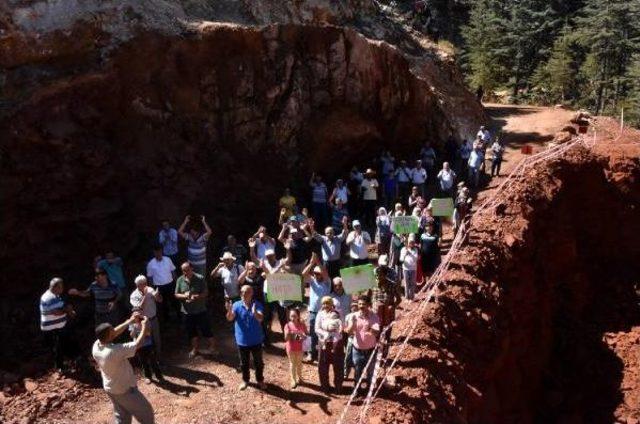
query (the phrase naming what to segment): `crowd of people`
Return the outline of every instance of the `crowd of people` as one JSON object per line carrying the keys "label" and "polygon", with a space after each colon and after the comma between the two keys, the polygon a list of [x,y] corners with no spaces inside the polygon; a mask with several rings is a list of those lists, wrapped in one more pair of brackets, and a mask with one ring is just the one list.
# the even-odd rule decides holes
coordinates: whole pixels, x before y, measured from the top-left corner
{"label": "crowd of people", "polygon": [[[395,319],[396,309],[404,298],[414,302],[418,284],[424,283],[439,265],[443,218],[433,215],[431,198],[454,198],[453,228],[458,229],[471,210],[471,190],[477,189],[485,169],[485,153],[491,152],[491,176],[499,175],[504,147],[482,126],[474,142],[447,140],[441,152],[426,142],[415,161],[397,160],[387,150],[363,173],[353,166],[347,179],[338,179],[330,190],[319,174],[313,173],[309,182],[309,202],[302,204],[287,188],[279,200],[279,234],[274,238],[263,225],[243,244],[230,234],[215,266],[210,266],[208,244],[214,233],[204,216],[187,216],[176,230],[168,220],[161,223],[152,257],[143,272],[134,279],[135,288],[129,293],[122,260],[111,250],[95,260],[95,280],[85,288],[65,290],[64,281],[56,276],[40,299],[41,327],[58,371],[65,372],[65,359],[83,356],[66,323],[76,315],[69,297],[90,298],[93,302],[95,336],[92,355],[99,369],[118,422],[130,422],[132,415],[142,422],[153,422],[152,406],[136,388],[135,375],[130,360],[135,357],[146,383],[162,382],[162,330],[175,319],[185,328],[190,358],[217,351],[210,312],[223,309],[224,318],[233,324],[242,381],[239,391],[248,388],[252,361],[258,388],[266,388],[263,349],[269,346],[277,335],[272,329],[274,317],[279,324],[290,365],[290,390],[294,390],[301,384],[303,363],[316,363],[321,390],[341,393],[353,369],[355,382],[362,380],[361,391],[370,385],[373,367],[367,365],[375,347],[380,341],[385,349],[391,332],[379,341],[381,331]],[[269,276],[283,272],[301,276],[306,302],[269,300],[268,292]],[[374,263],[375,285],[362,293],[346,293],[340,273],[341,268]],[[414,216],[419,223],[417,233],[397,234],[393,231],[393,217]],[[224,305],[213,294],[222,291]]]}

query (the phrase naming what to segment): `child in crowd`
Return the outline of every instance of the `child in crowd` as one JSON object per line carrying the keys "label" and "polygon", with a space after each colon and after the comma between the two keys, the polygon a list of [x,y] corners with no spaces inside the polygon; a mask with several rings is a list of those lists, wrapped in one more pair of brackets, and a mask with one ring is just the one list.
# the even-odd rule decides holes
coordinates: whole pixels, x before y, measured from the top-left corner
{"label": "child in crowd", "polygon": [[[141,347],[137,350],[136,355],[142,366],[145,377],[145,383],[151,384],[152,370],[159,382],[165,381],[157,359],[152,337],[151,334],[147,334]],[[134,341],[138,336],[142,328],[141,321],[142,321],[141,308],[137,307],[132,310],[137,315],[134,323],[130,324],[129,328],[130,336]]]}
{"label": "child in crowd", "polygon": [[[353,362],[353,341],[354,335],[350,334],[347,339],[346,351],[344,367],[344,377],[345,381],[348,378],[352,368],[354,367]],[[356,301],[353,301],[350,306],[350,313],[344,318],[344,323],[351,322],[353,314],[358,312],[358,305]]]}
{"label": "child in crowd", "polygon": [[291,388],[295,389],[301,382],[303,350],[302,344],[309,334],[305,324],[301,319],[299,309],[293,307],[289,313],[289,322],[285,325],[284,332],[285,344],[287,355],[289,359],[290,366]]}

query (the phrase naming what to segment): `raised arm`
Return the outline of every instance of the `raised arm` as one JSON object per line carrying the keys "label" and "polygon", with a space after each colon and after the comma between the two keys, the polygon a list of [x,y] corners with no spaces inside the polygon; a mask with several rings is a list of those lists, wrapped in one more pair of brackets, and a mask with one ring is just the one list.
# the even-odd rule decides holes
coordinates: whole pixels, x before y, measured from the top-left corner
{"label": "raised arm", "polygon": [[201,221],[205,229],[204,239],[207,240],[209,239],[212,234],[212,231],[208,224],[204,215],[201,216]]}
{"label": "raised arm", "polygon": [[282,224],[282,228],[278,236],[278,241],[279,241],[284,244],[286,243],[288,232],[288,226],[286,222]]}
{"label": "raised arm", "polygon": [[190,217],[188,214],[183,221],[178,229],[178,233],[182,238],[187,239],[188,237],[187,233],[185,231],[186,226],[187,226],[190,221]]}

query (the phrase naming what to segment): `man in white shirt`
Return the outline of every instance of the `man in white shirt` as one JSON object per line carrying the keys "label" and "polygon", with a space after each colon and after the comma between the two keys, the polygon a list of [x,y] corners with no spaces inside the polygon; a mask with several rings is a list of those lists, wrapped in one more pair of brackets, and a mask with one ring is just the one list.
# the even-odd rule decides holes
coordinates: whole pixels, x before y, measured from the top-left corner
{"label": "man in white shirt", "polygon": [[346,238],[346,243],[349,248],[349,254],[353,266],[365,264],[369,262],[368,253],[368,247],[371,243],[371,238],[368,232],[362,230],[361,224],[358,220],[354,220],[352,224],[353,229]]}
{"label": "man in white shirt", "polygon": [[409,195],[411,184],[411,169],[407,165],[406,160],[401,160],[400,165],[395,172],[395,176],[398,183],[398,195],[400,199],[406,199]]}
{"label": "man in white shirt", "polygon": [[170,317],[169,309],[173,308],[179,321],[181,317],[179,303],[174,295],[175,291],[175,266],[172,260],[168,257],[163,255],[163,247],[159,245],[154,247],[154,257],[148,263],[146,269],[146,274],[149,281],[159,292],[162,297],[163,301],[161,305],[164,320],[169,321]]}
{"label": "man in white shirt", "polygon": [[444,162],[442,170],[441,169],[437,176],[440,185],[441,195],[448,197],[453,197],[453,189],[456,177],[455,173],[450,167],[449,162]]}
{"label": "man in white shirt", "polygon": [[379,184],[375,177],[375,171],[372,169],[367,169],[365,173],[365,179],[361,182],[362,201],[363,199],[362,208],[362,218],[366,227],[368,228],[374,228],[377,204],[377,191]]}
{"label": "man in white shirt", "polygon": [[160,328],[157,313],[156,301],[163,302],[163,298],[158,288],[154,289],[148,286],[146,277],[142,275],[138,275],[135,280],[136,289],[130,294],[130,303],[133,308],[141,308],[142,314],[148,319],[155,348],[157,354],[160,355],[161,351],[161,345]]}
{"label": "man in white shirt", "polygon": [[422,167],[422,161],[417,159],[415,167],[411,170],[412,182],[413,186],[418,187],[418,191],[422,198],[426,198],[425,193],[425,183],[427,179],[427,173],[426,169]]}
{"label": "man in white shirt", "polygon": [[236,258],[229,252],[224,252],[223,256],[220,259],[221,261],[211,273],[211,278],[221,278],[224,291],[225,298],[234,302],[240,299],[240,286],[237,279],[244,270],[244,267],[235,263]]}
{"label": "man in white shirt", "polygon": [[101,372],[104,389],[112,402],[114,409],[115,423],[131,423],[132,417],[142,424],[154,424],[154,411],[147,399],[138,391],[134,371],[128,359],[136,355],[136,350],[142,345],[149,330],[149,322],[146,317],[142,317],[142,329],[134,342],[117,344],[112,342],[123,333],[134,320],[134,315],[126,321],[114,328],[111,324],[105,323],[98,325],[95,331],[97,339],[92,348],[92,355]]}

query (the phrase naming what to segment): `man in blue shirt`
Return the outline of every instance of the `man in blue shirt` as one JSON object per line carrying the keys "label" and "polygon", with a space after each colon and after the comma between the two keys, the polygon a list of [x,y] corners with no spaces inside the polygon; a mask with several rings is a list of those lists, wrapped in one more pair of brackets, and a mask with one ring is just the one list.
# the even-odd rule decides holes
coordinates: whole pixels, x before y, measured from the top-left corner
{"label": "man in blue shirt", "polygon": [[113,251],[107,251],[105,254],[105,258],[97,262],[97,267],[105,271],[107,274],[111,282],[117,285],[120,290],[126,289],[126,283],[123,271],[123,262],[120,257],[116,257]]}
{"label": "man in blue shirt", "polygon": [[250,378],[250,356],[253,356],[256,380],[260,389],[266,389],[263,374],[264,364],[262,358],[262,344],[264,339],[264,335],[261,324],[264,318],[263,304],[253,299],[253,291],[252,287],[248,285],[243,285],[240,291],[241,299],[232,304],[228,299],[226,303],[226,317],[228,321],[233,321],[235,330],[235,339],[238,347],[243,380],[238,389],[245,390],[248,386]]}
{"label": "man in blue shirt", "polygon": [[304,281],[309,287],[309,303],[308,307],[309,325],[309,332],[312,340],[310,355],[304,359],[308,362],[315,361],[318,355],[317,349],[318,337],[315,331],[316,314],[321,310],[321,299],[325,296],[329,296],[331,291],[331,282],[326,267],[322,266],[319,256],[314,252],[310,261],[303,271],[302,276]]}

